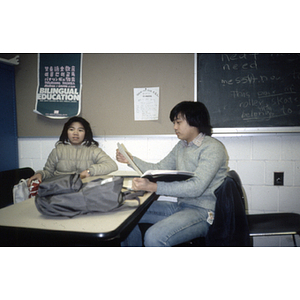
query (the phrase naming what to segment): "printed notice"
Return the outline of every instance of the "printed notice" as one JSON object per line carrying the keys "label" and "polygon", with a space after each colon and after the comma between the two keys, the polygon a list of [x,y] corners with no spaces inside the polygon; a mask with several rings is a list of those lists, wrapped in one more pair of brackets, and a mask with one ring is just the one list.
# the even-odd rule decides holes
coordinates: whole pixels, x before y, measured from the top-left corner
{"label": "printed notice", "polygon": [[134,115],[135,121],[158,120],[159,108],[159,87],[153,87],[151,88],[134,88]]}

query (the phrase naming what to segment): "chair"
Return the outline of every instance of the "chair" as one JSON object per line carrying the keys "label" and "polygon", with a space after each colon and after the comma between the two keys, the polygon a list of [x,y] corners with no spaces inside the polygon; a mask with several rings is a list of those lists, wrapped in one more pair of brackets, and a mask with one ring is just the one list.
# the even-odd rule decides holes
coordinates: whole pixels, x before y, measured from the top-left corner
{"label": "chair", "polygon": [[217,199],[215,209],[215,216],[213,224],[210,227],[207,235],[205,238],[205,242],[206,246],[214,246],[241,247],[250,246],[250,242],[248,222],[245,211],[245,206],[244,195],[242,191],[238,186],[235,180],[237,174],[234,170],[227,172],[227,176],[222,184],[215,192]]}
{"label": "chair", "polygon": [[[195,246],[231,246],[229,247],[238,246],[250,246],[250,241],[248,223],[245,211],[245,207],[243,194],[239,189],[234,179],[235,171],[229,171],[223,183],[215,192],[217,198],[216,205],[214,223],[210,227],[207,236],[194,239],[188,242],[176,245],[180,247]],[[145,232],[151,225],[149,224],[139,224],[143,236]]]}
{"label": "chair", "polygon": [[0,193],[0,208],[13,204],[13,186],[18,183],[22,179],[26,179],[30,177],[35,173],[34,170],[28,167],[24,167],[26,168],[12,169],[14,170],[8,170],[0,172],[0,180],[1,184]]}
{"label": "chair", "polygon": [[[245,200],[241,181],[239,176],[236,171],[232,170],[227,173],[227,177],[222,185],[217,189],[215,193],[217,197],[215,216],[214,223],[210,228],[206,237],[198,238],[177,246],[248,246],[251,244],[247,237],[264,236],[287,235],[292,235],[294,246],[297,246],[295,236],[297,233],[300,237],[300,215],[295,213],[275,213],[253,214],[246,215],[245,211]],[[140,224],[143,233],[150,226],[147,224]],[[234,198],[228,198],[231,193]],[[227,209],[228,213],[224,214]],[[231,205],[231,209],[227,208]]]}
{"label": "chair", "polygon": [[295,213],[268,213],[264,214],[257,214],[247,215],[249,225],[250,237],[259,236],[275,236],[288,235],[292,235],[293,241],[294,246],[297,247],[295,236],[297,233],[300,237],[300,215]]}
{"label": "chair", "polygon": [[[297,246],[295,236],[296,234],[300,235],[300,215],[295,213],[265,213],[263,214],[251,214],[247,215],[249,230],[250,237],[261,236],[267,236],[292,235],[294,246]],[[241,180],[238,175],[235,171],[230,171],[229,174],[235,181],[241,193],[243,193]]]}

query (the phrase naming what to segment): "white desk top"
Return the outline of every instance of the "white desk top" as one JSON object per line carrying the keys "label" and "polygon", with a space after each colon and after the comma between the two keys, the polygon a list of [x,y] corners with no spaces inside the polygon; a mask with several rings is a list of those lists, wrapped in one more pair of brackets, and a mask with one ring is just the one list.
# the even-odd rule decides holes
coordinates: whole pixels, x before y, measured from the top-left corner
{"label": "white desk top", "polygon": [[[31,198],[20,203],[16,204],[0,209],[0,226],[6,226],[26,228],[31,228],[49,230],[74,231],[75,232],[100,233],[109,232],[116,229],[121,224],[135,211],[138,206],[138,202],[135,200],[131,200],[125,201],[124,205],[117,211],[106,213],[92,213],[90,214],[77,216],[72,218],[62,217],[51,217],[43,215],[38,211],[35,205],[34,198]],[[143,197],[140,197],[141,205],[152,194],[147,192]]]}

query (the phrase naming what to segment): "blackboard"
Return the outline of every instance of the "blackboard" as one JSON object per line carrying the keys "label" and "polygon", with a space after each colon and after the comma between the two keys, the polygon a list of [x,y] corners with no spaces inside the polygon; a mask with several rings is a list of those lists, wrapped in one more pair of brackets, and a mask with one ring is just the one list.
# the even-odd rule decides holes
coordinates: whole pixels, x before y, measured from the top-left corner
{"label": "blackboard", "polygon": [[210,113],[212,126],[218,128],[246,129],[267,129],[267,131],[300,131],[300,54],[240,54],[197,54],[197,101],[203,102],[207,107]]}

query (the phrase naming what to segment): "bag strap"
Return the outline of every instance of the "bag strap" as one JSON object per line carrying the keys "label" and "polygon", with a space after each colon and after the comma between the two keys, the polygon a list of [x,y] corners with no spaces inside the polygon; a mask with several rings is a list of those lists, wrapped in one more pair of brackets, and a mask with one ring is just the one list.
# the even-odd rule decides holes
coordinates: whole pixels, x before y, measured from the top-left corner
{"label": "bag strap", "polygon": [[123,193],[123,201],[128,200],[137,200],[140,206],[140,199],[139,197],[144,195],[145,193],[145,191],[135,191],[133,192],[129,190],[124,192]]}

